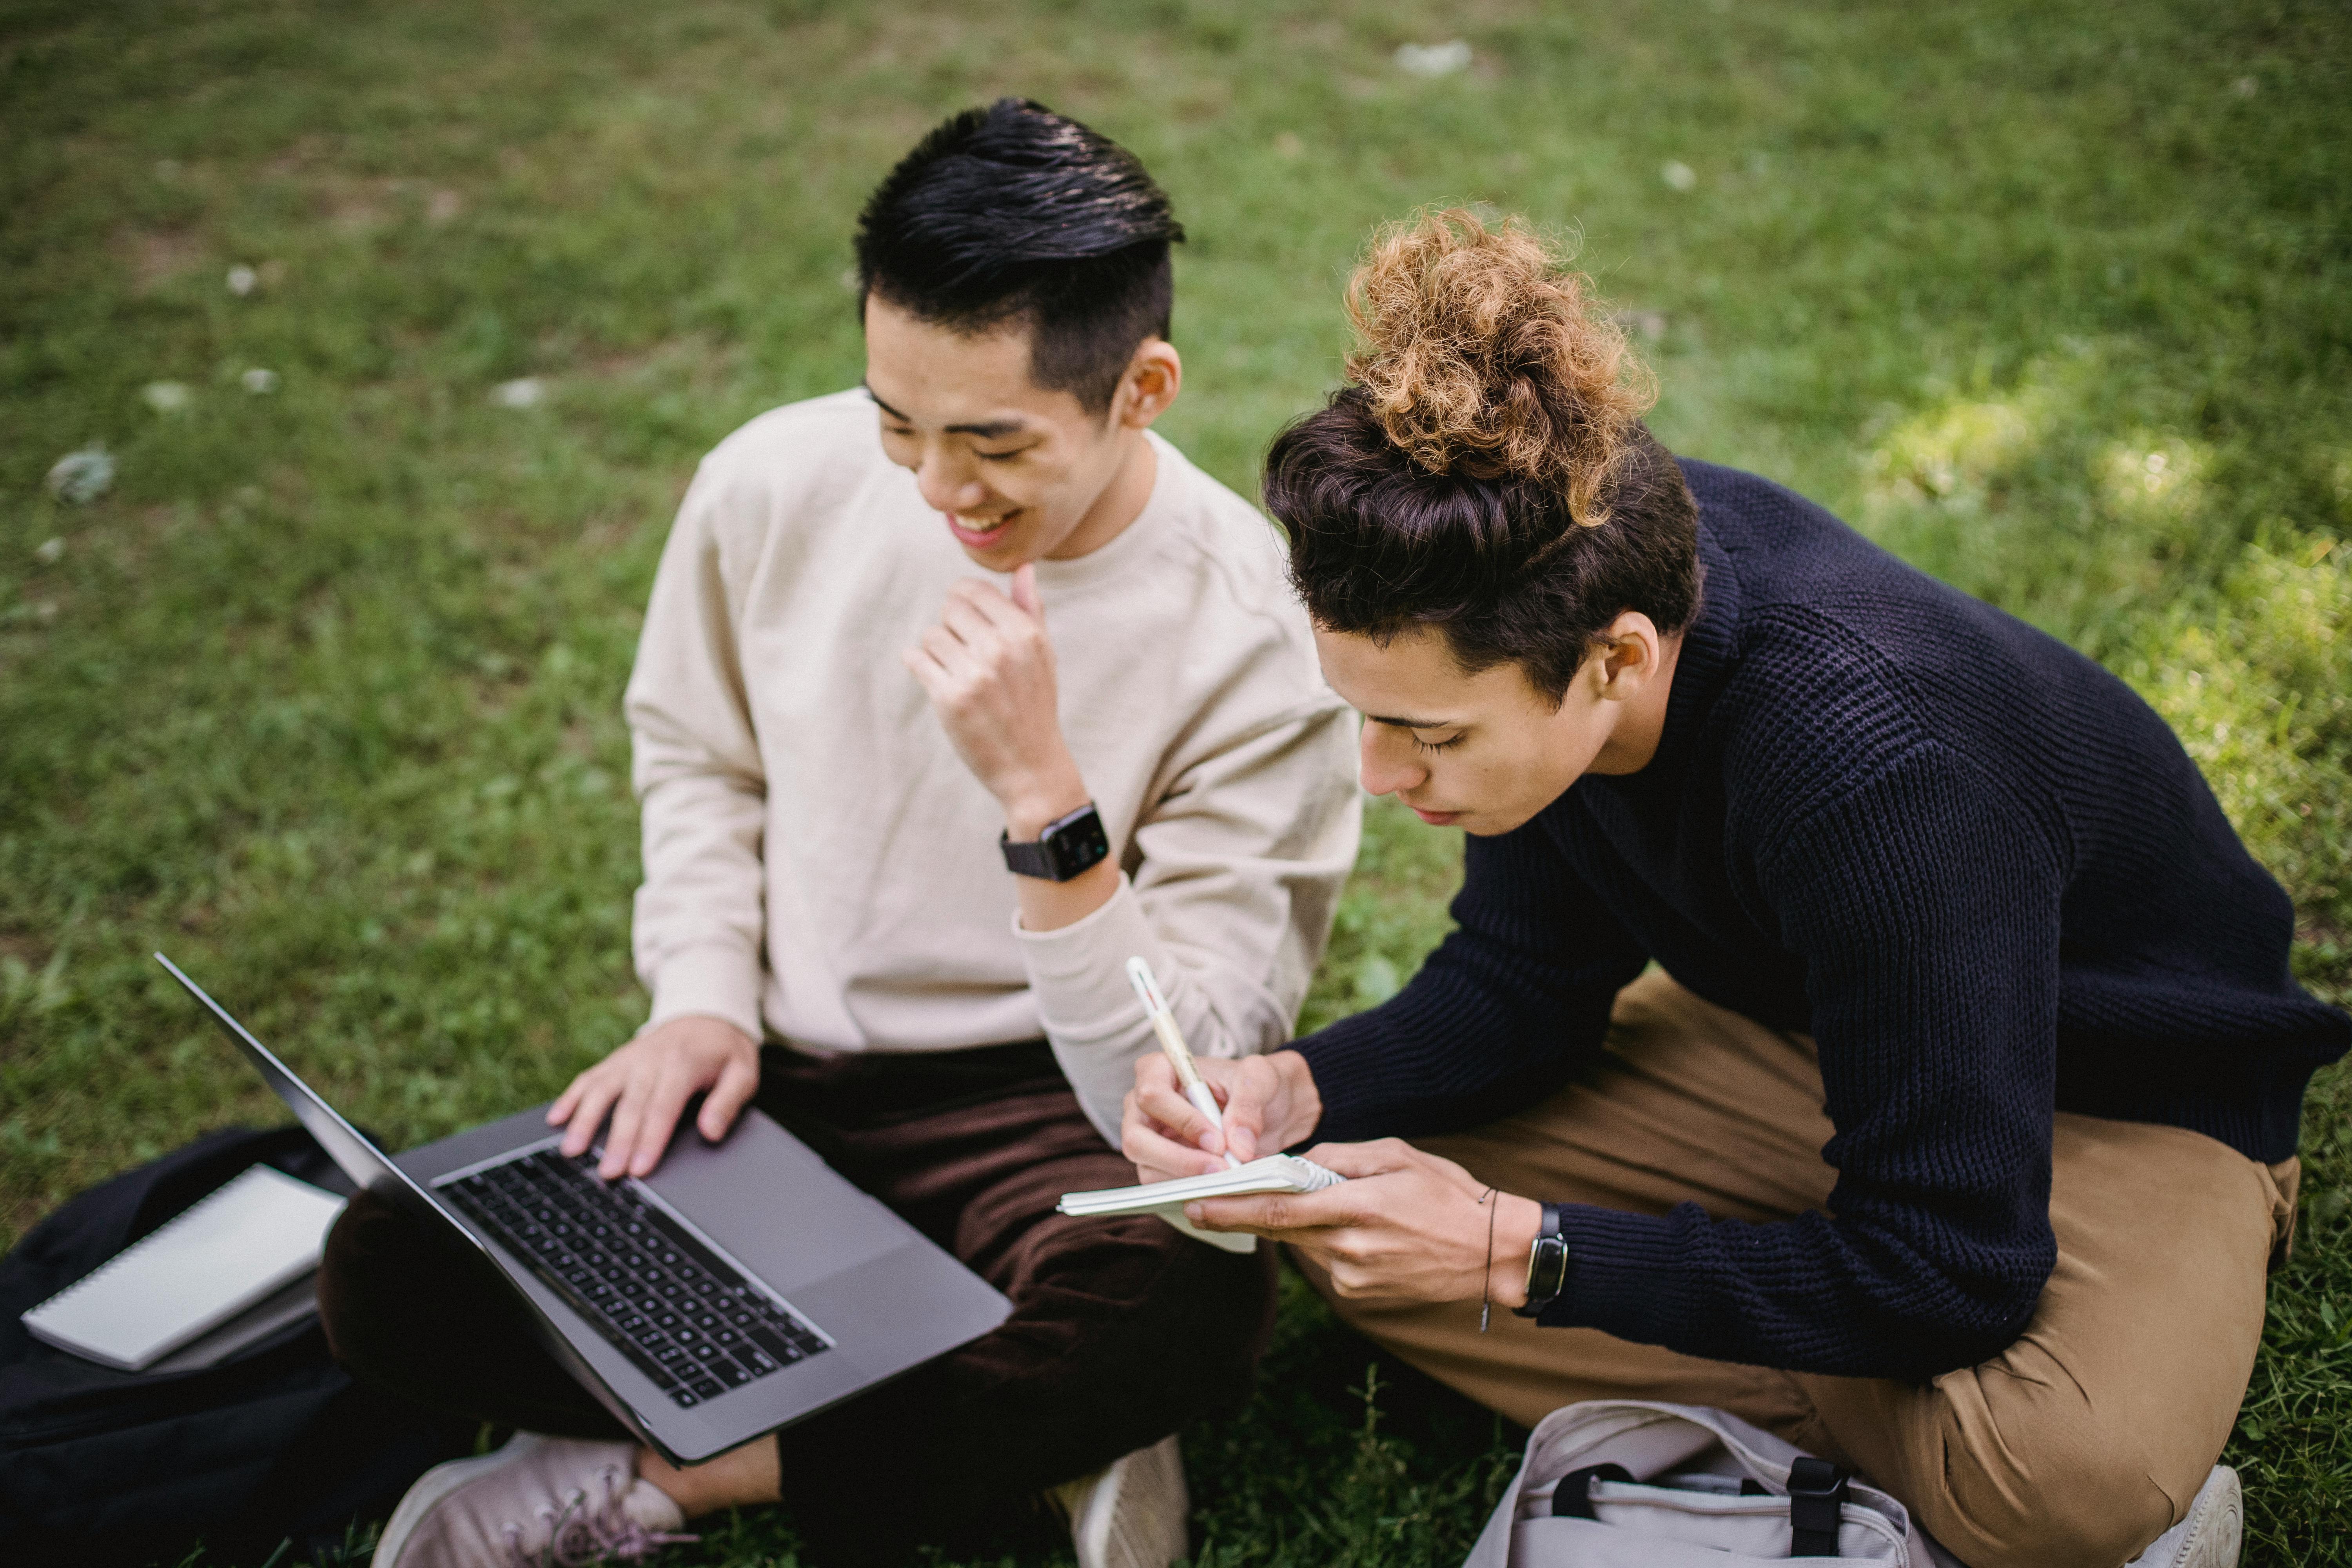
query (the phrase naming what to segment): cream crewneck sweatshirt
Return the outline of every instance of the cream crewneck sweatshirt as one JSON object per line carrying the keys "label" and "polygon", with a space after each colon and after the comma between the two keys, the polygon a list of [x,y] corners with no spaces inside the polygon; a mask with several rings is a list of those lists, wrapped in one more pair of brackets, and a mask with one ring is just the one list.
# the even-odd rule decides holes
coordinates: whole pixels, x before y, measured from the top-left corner
{"label": "cream crewneck sweatshirt", "polygon": [[871,401],[853,390],[770,411],[725,439],[699,466],[661,559],[625,702],[643,817],[644,880],[634,909],[635,967],[654,995],[649,1025],[699,1013],[812,1053],[947,1051],[1045,1036],[1092,1120],[1114,1141],[1134,1060],[1155,1044],[1122,968],[1131,953],[1150,960],[1195,1053],[1232,1057],[1283,1045],[1324,945],[1360,829],[1353,716],[1322,681],[1306,616],[1286,585],[1279,540],[1257,511],[1156,436],[1157,477],[1147,506],[1120,535],[1084,558],[1038,563],[1037,584],[1056,658],[1061,723],[1124,873],[1112,900],[1076,925],[1042,933],[1018,928],[1014,885],[997,848],[1003,809],[964,766],[899,654],[936,620],[951,583],[984,574],[959,551],[908,473],[883,457]]}

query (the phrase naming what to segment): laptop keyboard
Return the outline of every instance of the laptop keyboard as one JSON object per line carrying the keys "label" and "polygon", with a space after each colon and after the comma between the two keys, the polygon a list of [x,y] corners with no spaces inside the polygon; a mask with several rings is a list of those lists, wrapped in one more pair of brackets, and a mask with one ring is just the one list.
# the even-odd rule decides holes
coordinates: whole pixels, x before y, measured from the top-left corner
{"label": "laptop keyboard", "polygon": [[830,1348],[822,1331],[768,1295],[625,1182],[607,1184],[597,1177],[593,1152],[568,1160],[551,1147],[441,1184],[436,1189],[539,1275],[681,1407],[691,1407]]}

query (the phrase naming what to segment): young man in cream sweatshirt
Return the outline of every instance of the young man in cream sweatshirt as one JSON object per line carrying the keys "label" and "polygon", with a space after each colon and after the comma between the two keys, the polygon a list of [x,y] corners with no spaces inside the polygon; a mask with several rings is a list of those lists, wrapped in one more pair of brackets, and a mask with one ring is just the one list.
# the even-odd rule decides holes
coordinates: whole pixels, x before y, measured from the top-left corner
{"label": "young man in cream sweatshirt", "polygon": [[1147,1216],[1079,1221],[1053,1213],[1059,1194],[1131,1181],[1116,1144],[1122,1097],[1152,1037],[1122,966],[1147,957],[1196,1052],[1245,1056],[1286,1041],[1358,843],[1353,720],[1325,685],[1274,533],[1255,510],[1149,430],[1181,384],[1170,331],[1170,243],[1182,237],[1165,196],[1129,154],[1073,121],[1010,99],[936,129],[874,193],[857,235],[868,366],[864,388],[772,410],[728,437],[700,466],[662,558],[627,698],[646,875],[635,904],[635,952],[654,1005],[643,1032],[575,1080],[550,1110],[575,1154],[608,1120],[604,1173],[649,1173],[698,1093],[697,1131],[716,1139],[754,1101],[1006,1293],[1015,1310],[1003,1327],[897,1382],[706,1465],[680,1471],[629,1443],[498,1301],[425,1293],[417,1240],[392,1211],[357,1203],[329,1247],[327,1320],[346,1364],[428,1401],[542,1436],[424,1479],[388,1527],[379,1568],[504,1562],[509,1525],[528,1553],[552,1530],[539,1510],[580,1491],[608,1555],[646,1554],[698,1513],[781,1500],[821,1562],[884,1561],[958,1537],[1056,1488],[1087,1567],[1160,1568],[1186,1545],[1177,1426],[1242,1401],[1272,1316],[1272,1259],[1212,1249]]}

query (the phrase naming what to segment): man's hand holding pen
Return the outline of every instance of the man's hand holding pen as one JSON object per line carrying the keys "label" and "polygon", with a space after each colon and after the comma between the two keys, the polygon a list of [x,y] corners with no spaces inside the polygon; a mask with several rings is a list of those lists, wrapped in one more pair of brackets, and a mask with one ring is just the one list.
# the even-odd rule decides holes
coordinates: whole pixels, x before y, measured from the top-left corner
{"label": "man's hand holding pen", "polygon": [[[1350,1179],[1319,1192],[1204,1200],[1187,1206],[1186,1218],[1203,1228],[1250,1233],[1291,1244],[1327,1271],[1340,1296],[1420,1301],[1480,1300],[1511,1308],[1525,1301],[1527,1260],[1542,1216],[1536,1201],[1491,1190],[1453,1162],[1390,1138],[1367,1144],[1325,1143],[1307,1151],[1307,1158]],[[1223,1110],[1223,1133],[1185,1099],[1171,1063],[1157,1054],[1138,1060],[1137,1087],[1126,1097],[1122,1148],[1146,1183],[1223,1170],[1225,1144],[1243,1162],[1290,1146],[1311,1135],[1322,1118],[1322,1103],[1305,1058],[1293,1050],[1257,1057],[1197,1060],[1198,1071]]]}
{"label": "man's hand holding pen", "polygon": [[1321,1102],[1304,1058],[1293,1050],[1238,1058],[1193,1058],[1197,1071],[1223,1110],[1223,1131],[1186,1098],[1174,1064],[1163,1054],[1150,1054],[1138,1058],[1136,1087],[1126,1095],[1122,1126],[1122,1152],[1136,1163],[1145,1183],[1222,1171],[1228,1142],[1234,1158],[1245,1162],[1285,1148],[1310,1134],[1322,1117]]}

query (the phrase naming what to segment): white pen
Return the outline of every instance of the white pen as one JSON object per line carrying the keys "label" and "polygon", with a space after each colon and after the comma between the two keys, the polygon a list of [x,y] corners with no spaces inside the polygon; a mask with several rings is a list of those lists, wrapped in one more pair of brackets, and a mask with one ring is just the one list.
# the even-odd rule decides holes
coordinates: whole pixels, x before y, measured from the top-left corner
{"label": "white pen", "polygon": [[[1222,1112],[1198,1069],[1147,960],[1134,955],[1127,961],[1126,970],[1152,1025],[1163,1054],[1169,1058],[1188,1100],[1218,1128],[1222,1137],[1223,1127]],[[1223,1156],[1228,1168],[1241,1164],[1227,1147]]]}

